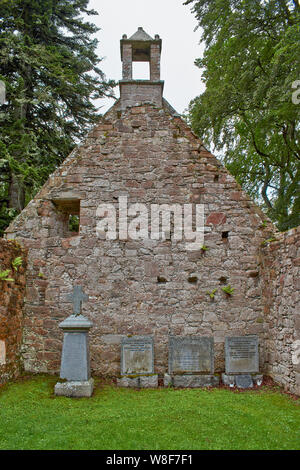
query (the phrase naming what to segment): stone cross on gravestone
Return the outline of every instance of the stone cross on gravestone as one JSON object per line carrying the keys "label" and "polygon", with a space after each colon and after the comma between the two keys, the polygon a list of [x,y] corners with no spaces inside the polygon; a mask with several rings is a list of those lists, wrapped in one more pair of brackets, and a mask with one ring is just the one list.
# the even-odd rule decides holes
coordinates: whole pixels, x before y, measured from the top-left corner
{"label": "stone cross on gravestone", "polygon": [[88,301],[89,298],[88,295],[83,292],[82,288],[83,287],[79,285],[75,285],[73,289],[73,293],[69,296],[69,300],[73,302],[73,307],[74,315],[80,315],[81,313],[82,302],[84,301]]}

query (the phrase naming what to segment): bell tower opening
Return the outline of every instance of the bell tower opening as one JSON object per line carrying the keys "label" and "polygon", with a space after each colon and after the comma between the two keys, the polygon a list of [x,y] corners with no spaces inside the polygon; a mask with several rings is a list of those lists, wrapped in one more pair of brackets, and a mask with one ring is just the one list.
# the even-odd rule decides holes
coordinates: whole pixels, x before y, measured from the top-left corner
{"label": "bell tower opening", "polygon": [[149,80],[150,78],[150,66],[149,62],[133,62],[132,67],[133,80]]}
{"label": "bell tower opening", "polygon": [[162,107],[162,95],[164,82],[160,80],[160,62],[162,42],[158,34],[154,39],[145,32],[142,27],[139,27],[136,33],[128,39],[125,33],[120,42],[122,66],[122,79],[119,83],[120,87],[120,96],[121,108],[149,102]]}

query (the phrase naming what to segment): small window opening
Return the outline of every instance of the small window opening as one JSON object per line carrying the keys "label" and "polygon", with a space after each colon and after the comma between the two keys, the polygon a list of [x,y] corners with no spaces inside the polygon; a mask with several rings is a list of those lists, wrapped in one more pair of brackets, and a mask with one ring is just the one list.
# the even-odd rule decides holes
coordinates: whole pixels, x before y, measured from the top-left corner
{"label": "small window opening", "polygon": [[167,281],[167,279],[166,278],[162,276],[158,276],[157,278],[157,282],[160,283],[166,283]]}
{"label": "small window opening", "polygon": [[62,237],[68,237],[79,234],[80,228],[80,199],[70,198],[57,198],[52,200],[56,208],[61,215],[59,218],[61,222],[61,226],[58,232]]}
{"label": "small window opening", "polygon": [[218,182],[219,180],[219,175],[215,175],[214,178],[214,182]]}
{"label": "small window opening", "polygon": [[223,233],[222,231],[222,239],[224,242],[228,241],[229,232],[228,231],[224,231]]}

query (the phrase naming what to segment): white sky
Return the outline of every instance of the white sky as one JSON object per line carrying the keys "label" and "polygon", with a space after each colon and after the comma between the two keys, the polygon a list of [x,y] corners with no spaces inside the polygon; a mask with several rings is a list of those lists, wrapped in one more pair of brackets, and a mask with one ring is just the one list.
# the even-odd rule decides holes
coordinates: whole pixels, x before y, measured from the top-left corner
{"label": "white sky", "polygon": [[[97,54],[105,59],[99,64],[108,79],[121,80],[120,40],[123,34],[127,34],[128,38],[134,34],[140,26],[152,37],[158,33],[162,41],[161,72],[161,79],[165,81],[164,90],[164,96],[178,113],[182,113],[188,106],[191,99],[203,92],[204,86],[201,80],[201,71],[194,64],[194,60],[202,55],[203,47],[199,45],[201,30],[194,32],[197,22],[190,10],[191,6],[184,6],[182,0],[90,0],[89,8],[97,11],[100,15],[88,17],[90,21],[102,29],[95,36],[99,41]],[[145,74],[145,63],[137,63],[136,74],[133,78],[148,78]],[[105,112],[113,104],[113,100],[101,100],[101,113]],[[119,91],[117,86],[115,92],[118,98]]]}

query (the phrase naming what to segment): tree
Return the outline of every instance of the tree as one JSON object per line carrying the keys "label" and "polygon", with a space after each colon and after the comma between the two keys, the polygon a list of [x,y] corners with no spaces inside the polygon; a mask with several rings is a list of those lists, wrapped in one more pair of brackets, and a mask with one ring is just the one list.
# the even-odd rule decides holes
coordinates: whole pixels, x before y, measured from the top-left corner
{"label": "tree", "polygon": [[228,168],[242,186],[264,209],[281,231],[300,224],[300,156],[299,127],[300,105],[292,96],[300,78],[300,7],[298,1],[279,0],[189,0],[185,4],[193,4],[192,9],[203,32],[201,39],[206,43],[203,58],[195,60],[196,65],[203,70],[202,78],[206,86],[205,92],[190,103],[188,114],[189,122],[196,133],[209,145],[213,144],[215,151],[223,152],[221,157]]}
{"label": "tree", "polygon": [[98,66],[101,61],[96,54],[97,40],[90,37],[100,29],[79,15],[97,15],[96,11],[87,9],[88,0],[0,0],[0,80],[5,83],[7,100],[0,108],[0,234],[9,222],[26,204],[30,200],[47,178],[69,153],[75,144],[97,120],[99,116],[92,100],[106,96],[112,96],[114,83],[107,80]]}

